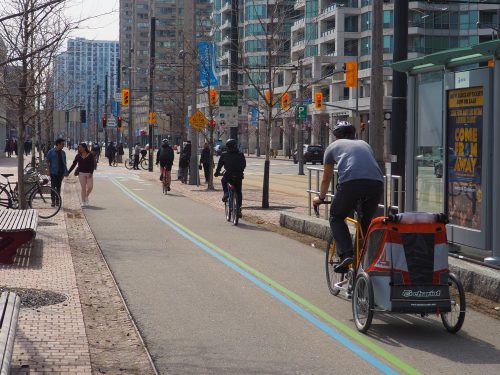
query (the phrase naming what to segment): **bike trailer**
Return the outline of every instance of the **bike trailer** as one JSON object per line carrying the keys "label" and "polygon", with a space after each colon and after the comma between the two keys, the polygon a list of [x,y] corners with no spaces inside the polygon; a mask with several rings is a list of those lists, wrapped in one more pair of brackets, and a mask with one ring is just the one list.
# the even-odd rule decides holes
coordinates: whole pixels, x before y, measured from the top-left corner
{"label": "bike trailer", "polygon": [[410,212],[388,217],[381,217],[373,220],[368,230],[367,237],[361,256],[358,271],[367,273],[372,282],[374,295],[374,303],[377,309],[402,313],[442,313],[451,311],[448,278],[448,249],[445,225],[447,221],[445,214],[437,214]]}

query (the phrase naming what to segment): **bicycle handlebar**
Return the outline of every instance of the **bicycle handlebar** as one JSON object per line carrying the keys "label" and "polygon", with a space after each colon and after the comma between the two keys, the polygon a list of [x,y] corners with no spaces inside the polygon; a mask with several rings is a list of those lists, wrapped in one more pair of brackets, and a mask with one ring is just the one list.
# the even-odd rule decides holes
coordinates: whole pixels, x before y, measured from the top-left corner
{"label": "bicycle handlebar", "polygon": [[323,201],[321,202],[317,205],[315,205],[313,204],[314,211],[317,218],[321,217],[320,216],[319,210],[319,206],[322,204],[331,204],[331,201]]}

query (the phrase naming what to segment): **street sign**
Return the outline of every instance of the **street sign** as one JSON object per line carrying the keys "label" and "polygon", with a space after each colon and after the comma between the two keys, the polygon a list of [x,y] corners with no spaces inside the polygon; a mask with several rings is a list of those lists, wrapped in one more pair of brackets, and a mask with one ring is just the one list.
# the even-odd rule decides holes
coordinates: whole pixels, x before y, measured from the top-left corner
{"label": "street sign", "polygon": [[111,116],[107,118],[107,124],[106,122],[107,127],[116,127],[117,124],[116,121],[115,117]]}
{"label": "street sign", "polygon": [[194,114],[190,116],[189,120],[189,124],[195,129],[199,131],[200,131],[207,125],[209,121],[206,117],[201,111],[197,110]]}
{"label": "street sign", "polygon": [[238,127],[238,107],[220,107],[219,112],[219,116],[220,120],[224,120],[227,127]]}
{"label": "street sign", "polygon": [[238,105],[238,96],[236,91],[220,91],[219,96],[219,105],[222,107],[237,107]]}
{"label": "street sign", "polygon": [[[311,98],[305,98],[302,100],[302,104],[312,104],[312,102],[313,102]],[[292,101],[297,104],[301,102],[300,101],[298,98],[296,98]]]}
{"label": "street sign", "polygon": [[307,119],[307,114],[308,116],[307,109],[307,105],[298,105],[296,108],[296,119],[301,120]]}

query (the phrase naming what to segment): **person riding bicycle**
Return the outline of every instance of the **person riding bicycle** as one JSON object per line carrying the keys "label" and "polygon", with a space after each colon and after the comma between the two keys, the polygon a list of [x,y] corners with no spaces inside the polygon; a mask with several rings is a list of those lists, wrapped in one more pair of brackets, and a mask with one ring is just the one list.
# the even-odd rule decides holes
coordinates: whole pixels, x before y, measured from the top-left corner
{"label": "person riding bicycle", "polygon": [[353,260],[353,246],[351,236],[345,220],[356,208],[357,202],[361,199],[362,203],[361,208],[362,212],[361,227],[365,235],[372,219],[375,214],[383,192],[383,175],[374,157],[373,151],[369,144],[362,140],[355,139],[355,127],[347,121],[341,121],[336,124],[333,131],[336,140],[327,147],[324,156],[324,172],[321,183],[319,195],[313,199],[313,205],[318,206],[325,200],[334,170],[334,164],[337,164],[338,172],[338,183],[335,195],[330,210],[330,225],[333,237],[336,243],[336,250],[341,262],[333,270],[338,273],[345,273]]}
{"label": "person riding bicycle", "polygon": [[174,159],[174,153],[167,139],[163,139],[161,146],[157,153],[156,165],[160,164],[161,175],[160,179],[165,182],[168,191],[170,191],[171,175],[171,171]]}
{"label": "person riding bicycle", "polygon": [[239,151],[237,145],[237,141],[234,139],[228,139],[226,142],[227,151],[223,152],[219,160],[214,176],[218,177],[222,168],[224,167],[225,172],[221,181],[224,194],[222,199],[223,203],[227,201],[229,193],[228,188],[228,183],[234,185],[238,200],[239,212],[239,217],[242,217],[241,210],[243,197],[242,196],[242,181],[244,177],[244,170],[246,167],[246,160],[244,154]]}

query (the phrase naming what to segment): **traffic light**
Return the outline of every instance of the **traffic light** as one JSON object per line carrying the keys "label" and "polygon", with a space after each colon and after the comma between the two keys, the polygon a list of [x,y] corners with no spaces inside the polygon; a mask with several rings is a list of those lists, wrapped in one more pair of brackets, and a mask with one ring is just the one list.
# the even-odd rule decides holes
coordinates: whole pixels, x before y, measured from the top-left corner
{"label": "traffic light", "polygon": [[353,61],[349,62],[346,62],[345,65],[345,86],[347,87],[356,88],[358,85],[358,66],[357,62]]}
{"label": "traffic light", "polygon": [[321,92],[317,92],[315,95],[315,109],[317,110],[321,110],[323,107],[323,93]]}
{"label": "traffic light", "polygon": [[107,124],[107,119],[108,118],[104,117],[102,119],[102,124],[103,128],[106,128]]}
{"label": "traffic light", "polygon": [[80,110],[80,123],[86,123],[86,110]]}
{"label": "traffic light", "polygon": [[214,107],[215,106],[217,105],[217,91],[215,90],[210,90],[209,97],[210,106]]}
{"label": "traffic light", "polygon": [[265,94],[266,100],[266,104],[273,106],[274,106],[274,101],[271,97],[271,94],[269,90],[266,90]]}
{"label": "traffic light", "polygon": [[156,113],[154,112],[150,112],[149,115],[149,123],[150,125],[154,125],[156,122]]}
{"label": "traffic light", "polygon": [[290,107],[289,98],[289,94],[290,93],[286,92],[282,95],[281,101],[281,105],[283,110],[288,110]]}
{"label": "traffic light", "polygon": [[122,89],[122,106],[128,106],[129,104],[129,89]]}
{"label": "traffic light", "polygon": [[117,127],[120,128],[122,127],[122,121],[123,119],[120,115],[117,120]]}

